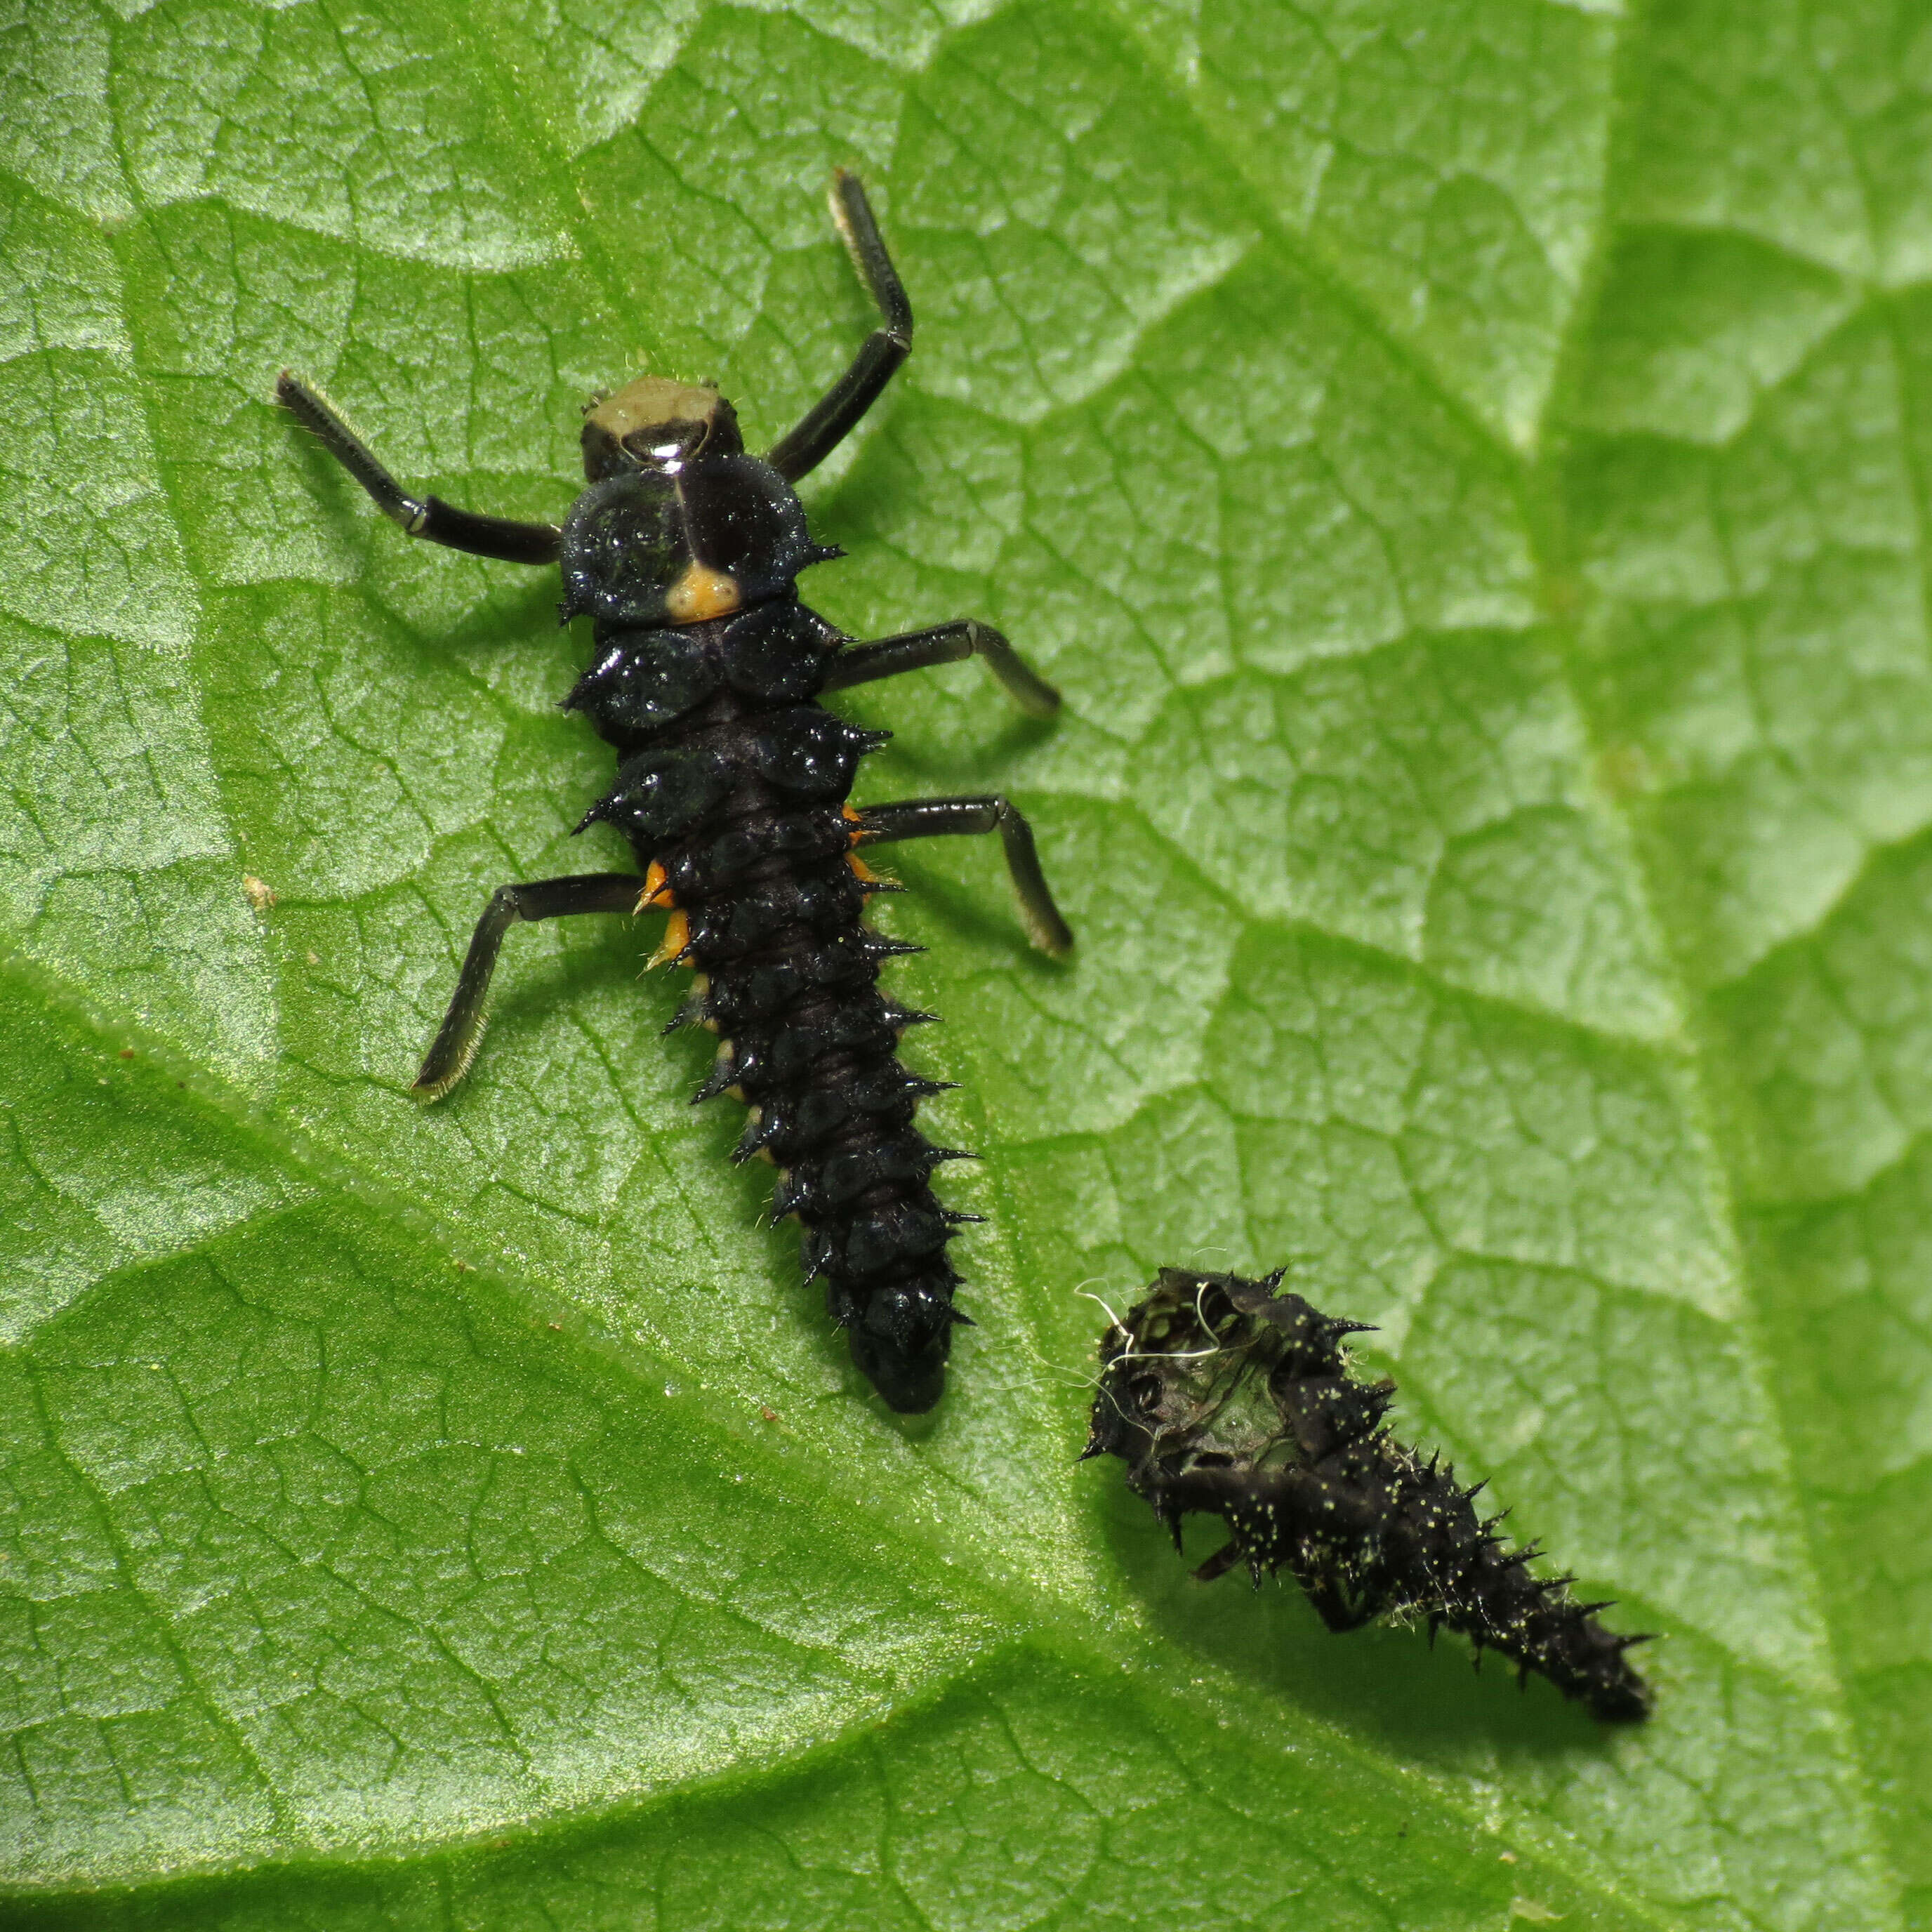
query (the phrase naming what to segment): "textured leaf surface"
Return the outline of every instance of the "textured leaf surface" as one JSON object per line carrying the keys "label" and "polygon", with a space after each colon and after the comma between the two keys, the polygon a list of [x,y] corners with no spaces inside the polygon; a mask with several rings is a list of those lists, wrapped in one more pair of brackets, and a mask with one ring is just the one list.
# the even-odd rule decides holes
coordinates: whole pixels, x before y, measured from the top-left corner
{"label": "textured leaf surface", "polygon": [[[1922,9],[1712,0],[1632,14],[1544,0],[838,1],[795,11],[650,0],[13,0],[0,8],[0,1879],[16,1922],[171,1928],[1846,1927],[1932,1924],[1932,28]],[[920,313],[920,349],[809,501],[850,559],[811,586],[856,634],[969,613],[990,618],[1066,688],[1055,728],[1018,722],[970,666],[887,686],[850,708],[898,734],[863,796],[998,788],[1033,814],[1082,946],[1071,970],[1025,951],[993,854],[909,850],[881,917],[927,955],[898,968],[944,1138],[979,1148],[950,1189],[988,1215],[951,1394],[934,1418],[886,1417],[844,1364],[629,925],[514,935],[494,1027],[470,1085],[440,1110],[403,1095],[488,890],[608,860],[566,835],[607,768],[555,708],[584,642],[550,622],[553,586],[398,538],[266,398],[284,364],[323,381],[404,476],[478,507],[553,516],[568,499],[577,406],[639,364],[723,382],[769,438],[794,419],[867,325],[820,197],[835,161],[872,180]],[[1414,1636],[1327,1638],[1292,1593],[1188,1581],[1114,1473],[1072,1459],[1100,1316],[1163,1262],[1287,1262],[1292,1284],[1378,1322],[1408,1431],[1491,1475],[1514,1526],[1660,1631],[1658,1717],[1606,1736],[1533,1684],[1526,1695]]]}

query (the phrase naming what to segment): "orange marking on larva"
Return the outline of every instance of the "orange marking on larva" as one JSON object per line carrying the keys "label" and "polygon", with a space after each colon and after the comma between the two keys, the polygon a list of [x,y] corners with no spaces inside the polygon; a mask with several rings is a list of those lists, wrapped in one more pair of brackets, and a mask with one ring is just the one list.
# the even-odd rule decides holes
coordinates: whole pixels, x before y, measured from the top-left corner
{"label": "orange marking on larva", "polygon": [[856,851],[848,851],[848,862],[856,877],[862,882],[868,884],[884,884],[880,876],[861,860]]}
{"label": "orange marking on larva", "polygon": [[643,890],[634,910],[634,915],[650,909],[668,910],[674,908],[676,902],[668,886],[668,876],[662,863],[653,860],[648,868],[643,884]]}
{"label": "orange marking on larva", "polygon": [[848,802],[842,806],[842,815],[853,827],[849,836],[849,843],[855,846],[862,842],[868,834],[862,824],[862,813]]}
{"label": "orange marking on larva", "polygon": [[673,910],[659,945],[646,964],[647,968],[676,963],[689,944],[688,920],[684,910]]}
{"label": "orange marking on larva", "polygon": [[674,623],[697,622],[729,614],[739,609],[740,592],[736,582],[728,574],[694,561],[688,566],[666,596],[666,610]]}

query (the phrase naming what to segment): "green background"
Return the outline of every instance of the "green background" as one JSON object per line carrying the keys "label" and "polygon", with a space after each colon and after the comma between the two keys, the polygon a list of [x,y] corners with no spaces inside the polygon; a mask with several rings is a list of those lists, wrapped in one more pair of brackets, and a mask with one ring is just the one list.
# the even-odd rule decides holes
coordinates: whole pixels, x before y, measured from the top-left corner
{"label": "green background", "polygon": [[[1932,15],[1923,5],[1345,0],[715,7],[691,0],[4,0],[0,489],[0,1918],[34,1928],[1496,1927],[1892,1928],[1932,1925],[1932,680],[1926,609],[1932,396]],[[861,799],[997,787],[1027,809],[1082,946],[1070,970],[1030,954],[985,841],[907,850],[880,925],[929,945],[892,983],[949,1022],[916,1038],[934,1135],[986,1156],[949,1176],[973,1314],[942,1410],[908,1425],[867,1400],[718,1107],[688,1109],[705,1043],[658,1038],[682,976],[638,975],[656,922],[592,922],[512,935],[494,1027],[467,1087],[424,1114],[402,1091],[490,887],[614,860],[612,837],[566,836],[609,769],[587,728],[555,710],[586,645],[554,626],[554,580],[405,544],[266,400],[285,362],[322,382],[404,476],[478,508],[554,517],[568,500],[580,400],[638,368],[724,382],[757,440],[787,428],[868,324],[823,200],[836,161],[872,182],[922,328],[890,402],[806,491],[819,535],[850,550],[809,592],[857,635],[973,614],[1005,628],[1069,698],[1057,727],[1028,724],[970,664],[856,694],[845,708],[900,735],[862,776]],[[1406,1437],[1448,1449],[1652,1647],[1656,1720],[1622,1734],[1407,1632],[1330,1640],[1292,1589],[1192,1586],[1113,1466],[1076,1466],[1100,1316],[1162,1264],[1286,1264],[1323,1307],[1377,1323]]]}

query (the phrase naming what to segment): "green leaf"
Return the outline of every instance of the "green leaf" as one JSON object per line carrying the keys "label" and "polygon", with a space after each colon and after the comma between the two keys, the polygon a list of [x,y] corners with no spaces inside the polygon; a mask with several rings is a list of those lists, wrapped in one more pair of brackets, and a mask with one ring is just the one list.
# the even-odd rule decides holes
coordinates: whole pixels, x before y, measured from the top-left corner
{"label": "green leaf", "polygon": [[[784,11],[705,0],[13,0],[0,10],[0,1886],[9,1922],[44,1928],[1932,1926],[1932,37],[1907,10],[1718,0],[1629,10],[1549,0],[868,0]],[[702,1051],[659,1040],[677,994],[631,924],[512,937],[496,1019],[469,1083],[420,1112],[403,1092],[472,922],[499,883],[610,862],[614,840],[568,830],[608,769],[556,708],[584,644],[553,623],[553,583],[410,545],[269,404],[284,364],[330,390],[406,478],[481,508],[554,515],[584,394],[639,366],[717,380],[768,440],[792,422],[868,326],[822,190],[836,162],[858,166],[876,193],[921,319],[918,352],[865,430],[808,490],[816,528],[851,558],[811,586],[856,635],[982,616],[1061,685],[1068,714],[1052,729],[1020,721],[970,665],[859,694],[850,709],[898,733],[865,796],[998,788],[1032,816],[1078,934],[1062,970],[1030,955],[996,859],[969,842],[909,850],[879,917],[932,950],[895,970],[900,996],[946,1015],[921,1062],[961,1086],[929,1110],[939,1138],[980,1149],[949,1198],[990,1223],[963,1244],[970,1330],[943,1408],[888,1418],[844,1362],[756,1176],[732,1168],[729,1111],[684,1106]],[[1642,1730],[1608,1734],[1537,1684],[1471,1678],[1457,1645],[1372,1631],[1346,1642],[1288,1590],[1203,1589],[1114,1470],[1075,1462],[1100,1326],[1162,1263],[1286,1264],[1339,1314],[1378,1322],[1405,1433],[1442,1445],[1512,1507],[1616,1621],[1663,1632]]]}

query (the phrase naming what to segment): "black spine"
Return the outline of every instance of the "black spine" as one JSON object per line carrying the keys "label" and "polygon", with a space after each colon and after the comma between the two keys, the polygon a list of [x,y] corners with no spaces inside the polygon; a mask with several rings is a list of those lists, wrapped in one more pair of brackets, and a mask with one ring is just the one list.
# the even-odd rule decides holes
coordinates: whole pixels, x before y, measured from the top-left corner
{"label": "black spine", "polygon": [[[697,1098],[733,1093],[751,1109],[738,1157],[766,1157],[780,1170],[774,1210],[801,1222],[807,1276],[824,1279],[832,1319],[848,1332],[854,1358],[896,1409],[929,1409],[942,1393],[958,1278],[945,1252],[955,1228],[928,1183],[933,1167],[958,1155],[929,1144],[913,1124],[919,1100],[940,1087],[910,1073],[896,1057],[899,1030],[931,1018],[898,1007],[877,985],[884,961],[919,949],[885,940],[863,922],[866,897],[884,887],[853,864],[854,824],[844,810],[857,760],[883,736],[844,724],[815,704],[822,668],[802,692],[795,667],[767,682],[760,647],[775,626],[819,622],[797,607],[780,605],[672,634],[598,626],[599,668],[572,696],[624,758],[616,785],[586,817],[612,821],[630,836],[641,867],[662,867],[661,895],[684,942],[680,958],[700,976],[679,1017],[719,1036],[718,1064]],[[698,701],[663,724],[640,716],[625,671],[632,658],[656,665],[671,646],[706,660],[685,681]]]}
{"label": "black spine", "polygon": [[1394,1388],[1352,1380],[1341,1338],[1361,1325],[1328,1319],[1294,1294],[1277,1292],[1278,1276],[1259,1282],[1170,1270],[1106,1337],[1088,1454],[1112,1454],[1127,1462],[1127,1480],[1179,1539],[1181,1517],[1192,1512],[1220,1515],[1232,1540],[1198,1573],[1208,1578],[1244,1562],[1256,1576],[1286,1568],[1300,1582],[1329,1628],[1344,1631],[1381,1616],[1444,1626],[1549,1680],[1604,1720],[1636,1720],[1648,1713],[1648,1693],[1624,1653],[1644,1638],[1611,1634],[1568,1593],[1567,1579],[1538,1578],[1528,1568],[1534,1549],[1511,1550],[1473,1504],[1481,1486],[1459,1487],[1451,1467],[1416,1456],[1381,1426]]}

